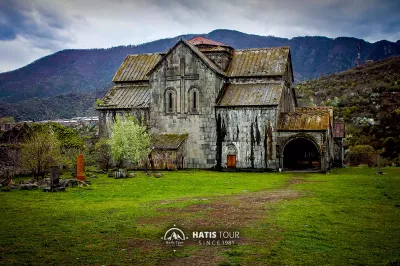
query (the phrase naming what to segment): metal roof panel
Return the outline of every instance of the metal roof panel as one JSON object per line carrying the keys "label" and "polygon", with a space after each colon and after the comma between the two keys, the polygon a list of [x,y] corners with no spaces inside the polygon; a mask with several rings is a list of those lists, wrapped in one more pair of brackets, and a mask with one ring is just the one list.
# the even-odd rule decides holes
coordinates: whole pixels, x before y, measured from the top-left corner
{"label": "metal roof panel", "polygon": [[261,83],[257,84],[228,84],[225,90],[224,94],[221,98],[218,105],[221,106],[249,106],[272,105],[278,105],[280,100],[283,88],[283,85],[276,83]]}
{"label": "metal roof panel", "polygon": [[120,84],[112,87],[104,97],[102,100],[102,104],[97,109],[119,109],[142,108],[149,107],[150,89],[150,85],[120,85]]}
{"label": "metal roof panel", "polygon": [[128,55],[123,62],[116,73],[113,79],[113,82],[120,82],[141,81],[145,81],[149,80],[147,73],[159,62],[161,58],[160,54],[154,53],[156,54],[144,54]]}
{"label": "metal roof panel", "polygon": [[285,68],[288,63],[289,53],[290,48],[286,46],[285,47],[263,48],[236,50],[235,49],[231,62],[227,71],[228,76],[233,77],[260,76],[284,76]]}
{"label": "metal roof panel", "polygon": [[287,131],[293,131],[304,130],[309,131],[328,130],[330,126],[332,117],[331,118],[331,113],[333,109],[330,107],[313,107],[309,108],[296,108],[295,112],[285,113],[281,113],[278,123],[278,130]]}

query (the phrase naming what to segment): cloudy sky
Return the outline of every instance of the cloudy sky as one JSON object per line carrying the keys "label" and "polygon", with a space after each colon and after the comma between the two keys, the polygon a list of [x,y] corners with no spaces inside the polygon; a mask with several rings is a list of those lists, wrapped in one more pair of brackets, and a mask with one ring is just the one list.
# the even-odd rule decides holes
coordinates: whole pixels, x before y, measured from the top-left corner
{"label": "cloudy sky", "polygon": [[318,35],[331,37],[346,36],[362,38],[370,42],[375,42],[383,39],[394,41],[400,40],[400,0],[170,0],[19,0],[0,0],[0,72],[9,71],[23,66],[41,57],[63,49],[72,48],[98,48],[141,43],[188,33],[207,33],[215,29],[231,29],[258,35],[271,35],[290,38],[297,36]]}

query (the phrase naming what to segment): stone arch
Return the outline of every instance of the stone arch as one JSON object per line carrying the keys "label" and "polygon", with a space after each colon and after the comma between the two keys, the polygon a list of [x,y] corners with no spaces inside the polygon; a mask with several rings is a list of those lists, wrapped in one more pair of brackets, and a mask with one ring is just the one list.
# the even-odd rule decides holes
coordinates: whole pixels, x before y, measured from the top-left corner
{"label": "stone arch", "polygon": [[199,87],[192,86],[188,91],[188,109],[189,113],[199,114],[200,106],[201,101],[200,100],[201,96],[200,91],[198,88]]}
{"label": "stone arch", "polygon": [[237,155],[237,152],[238,154],[237,147],[232,143],[230,143],[226,145],[226,154],[229,155]]}
{"label": "stone arch", "polygon": [[281,162],[280,164],[281,168],[286,169],[295,170],[310,169],[321,170],[321,165],[322,151],[316,140],[311,136],[307,134],[298,134],[287,139],[281,146],[280,152]]}
{"label": "stone arch", "polygon": [[174,87],[168,87],[165,91],[164,93],[165,113],[176,113],[177,107],[177,93]]}

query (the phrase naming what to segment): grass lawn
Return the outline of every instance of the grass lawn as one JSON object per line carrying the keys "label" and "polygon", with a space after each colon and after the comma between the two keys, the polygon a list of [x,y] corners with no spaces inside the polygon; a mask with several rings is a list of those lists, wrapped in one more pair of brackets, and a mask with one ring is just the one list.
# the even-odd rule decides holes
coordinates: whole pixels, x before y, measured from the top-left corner
{"label": "grass lawn", "polygon": [[[0,192],[0,265],[400,265],[400,168],[384,168],[385,175],[376,175],[374,169],[368,168],[335,169],[329,174],[287,173],[223,173],[203,171],[188,171],[166,172],[163,178],[148,177],[140,172],[136,178],[115,180],[102,175],[91,179],[92,185],[88,187],[67,188],[67,192],[45,193],[38,191],[22,191]],[[191,231],[240,231],[240,237],[233,246],[200,246],[196,240],[189,239],[174,251],[161,240],[166,230],[175,224],[191,238]]]}

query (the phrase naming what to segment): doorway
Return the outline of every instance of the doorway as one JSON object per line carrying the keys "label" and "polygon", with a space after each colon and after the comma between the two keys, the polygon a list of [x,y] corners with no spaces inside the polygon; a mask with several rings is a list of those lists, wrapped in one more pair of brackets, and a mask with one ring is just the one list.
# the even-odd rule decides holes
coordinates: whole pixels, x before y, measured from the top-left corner
{"label": "doorway", "polygon": [[290,170],[320,170],[320,155],[318,150],[315,144],[311,140],[304,138],[296,138],[287,143],[284,149],[283,156],[283,168]]}
{"label": "doorway", "polygon": [[227,155],[227,168],[236,168],[236,155]]}

